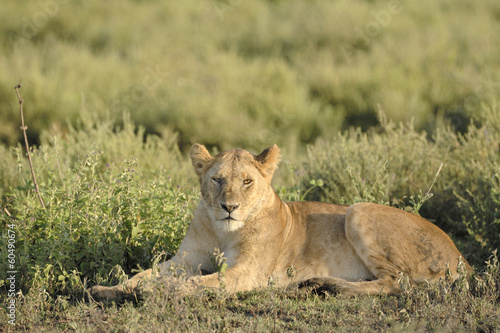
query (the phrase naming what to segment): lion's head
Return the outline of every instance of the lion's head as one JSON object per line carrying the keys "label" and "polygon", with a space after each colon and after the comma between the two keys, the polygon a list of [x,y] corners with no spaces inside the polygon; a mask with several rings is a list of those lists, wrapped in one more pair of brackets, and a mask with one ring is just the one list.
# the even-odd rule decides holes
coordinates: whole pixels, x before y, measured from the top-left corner
{"label": "lion's head", "polygon": [[213,222],[224,231],[234,231],[244,226],[247,221],[258,215],[267,202],[275,193],[270,184],[275,170],[280,160],[280,149],[275,144],[258,155],[254,155],[243,149],[234,149],[225,151],[213,157],[203,145],[196,144],[192,146],[190,155],[194,169],[200,180],[202,198],[208,209],[208,213]]}

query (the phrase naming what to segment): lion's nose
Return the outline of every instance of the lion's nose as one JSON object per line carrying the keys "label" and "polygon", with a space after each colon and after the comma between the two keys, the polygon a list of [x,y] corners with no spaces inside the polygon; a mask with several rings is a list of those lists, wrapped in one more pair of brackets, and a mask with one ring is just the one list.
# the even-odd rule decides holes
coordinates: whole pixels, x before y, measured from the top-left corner
{"label": "lion's nose", "polygon": [[240,205],[241,204],[231,204],[221,203],[221,206],[226,212],[230,213],[237,209]]}

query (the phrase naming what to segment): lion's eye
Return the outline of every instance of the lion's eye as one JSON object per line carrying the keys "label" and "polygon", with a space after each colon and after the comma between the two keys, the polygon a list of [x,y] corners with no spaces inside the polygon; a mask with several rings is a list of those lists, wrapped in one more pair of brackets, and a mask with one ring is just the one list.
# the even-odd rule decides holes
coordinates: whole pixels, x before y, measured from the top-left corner
{"label": "lion's eye", "polygon": [[245,179],[243,182],[244,185],[249,185],[254,181],[250,179],[249,179]]}

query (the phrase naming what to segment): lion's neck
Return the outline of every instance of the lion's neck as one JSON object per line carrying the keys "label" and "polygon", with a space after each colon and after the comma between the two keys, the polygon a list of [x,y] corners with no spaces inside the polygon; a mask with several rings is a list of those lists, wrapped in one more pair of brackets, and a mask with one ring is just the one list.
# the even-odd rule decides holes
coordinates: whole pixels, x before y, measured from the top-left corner
{"label": "lion's neck", "polygon": [[[290,210],[285,202],[283,202],[276,192],[275,193],[274,188],[267,198],[267,202],[266,209],[263,209],[263,213],[262,220],[267,221],[266,225],[270,223],[268,221],[273,221],[273,228],[275,232],[286,236],[289,232],[291,227]],[[266,228],[270,228],[267,225]]]}

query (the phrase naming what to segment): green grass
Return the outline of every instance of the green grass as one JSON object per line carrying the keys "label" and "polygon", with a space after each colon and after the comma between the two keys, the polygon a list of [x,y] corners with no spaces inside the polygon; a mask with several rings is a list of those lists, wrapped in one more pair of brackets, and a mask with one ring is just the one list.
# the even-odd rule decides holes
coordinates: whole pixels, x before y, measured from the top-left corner
{"label": "green grass", "polygon": [[[500,284],[498,261],[492,255],[500,248],[500,48],[500,3],[494,0],[475,3],[463,0],[421,1],[241,1],[84,1],[32,0],[21,3],[7,0],[0,13],[0,68],[0,171],[1,227],[0,258],[9,258],[9,230],[15,230],[16,326],[7,325],[9,280],[0,274],[0,329],[23,331],[213,331],[498,331]],[[133,303],[103,304],[88,300],[84,289],[95,284],[112,284],[175,253],[199,197],[198,185],[187,156],[187,148],[196,141],[207,145],[213,152],[239,146],[257,153],[276,142],[282,148],[284,159],[273,183],[284,200],[318,200],[346,204],[362,201],[379,202],[422,214],[448,233],[477,272],[466,289],[464,282],[407,288],[399,297],[349,297],[312,295],[306,290],[263,290],[231,295],[210,292],[184,299],[166,290]],[[40,207],[20,139],[18,102],[13,88],[20,80],[36,175],[47,210]],[[8,271],[8,260],[1,259],[0,272]]]}
{"label": "green grass", "polygon": [[[64,296],[52,297],[45,291],[39,292],[33,291],[19,298],[17,330],[48,332],[54,331],[103,332],[131,332],[195,331],[199,332],[242,331],[248,332],[283,331],[329,332],[334,331],[376,332],[425,331],[476,331],[497,332],[500,313],[498,309],[499,293],[497,289],[500,279],[499,262],[493,259],[481,274],[475,276],[469,285],[464,279],[453,285],[443,280],[436,285],[423,285],[417,288],[408,286],[402,276],[403,293],[399,296],[387,296],[347,298],[343,296],[316,295],[304,290],[294,290],[268,289],[229,295],[222,292],[210,292],[184,298],[171,291],[168,286],[161,292],[146,297],[137,303],[105,304],[88,301],[82,296],[75,302]],[[1,320],[5,320],[5,315],[0,315]]]}

